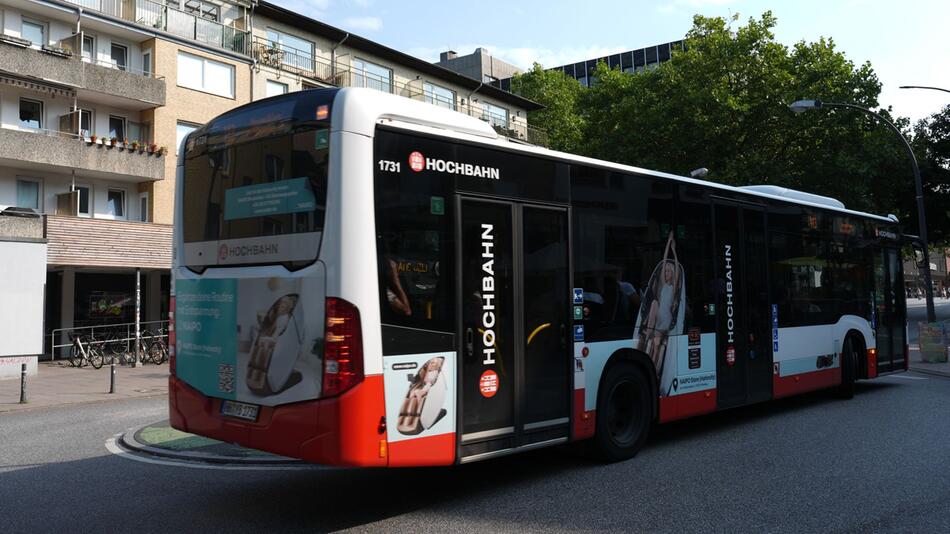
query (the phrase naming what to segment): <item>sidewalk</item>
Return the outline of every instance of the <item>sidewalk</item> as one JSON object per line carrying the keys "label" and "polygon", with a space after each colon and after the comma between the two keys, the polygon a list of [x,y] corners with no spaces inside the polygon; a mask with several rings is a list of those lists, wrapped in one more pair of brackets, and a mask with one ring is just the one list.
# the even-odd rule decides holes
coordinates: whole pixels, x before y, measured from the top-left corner
{"label": "sidewalk", "polygon": [[39,362],[36,376],[27,377],[27,404],[19,404],[20,383],[19,379],[0,381],[0,414],[23,410],[64,405],[167,395],[168,365],[141,365],[136,368],[125,366],[116,366],[116,394],[109,394],[110,380],[110,369],[108,365],[97,371],[89,366],[78,368],[70,367],[66,361]]}
{"label": "sidewalk", "polygon": [[911,348],[910,353],[910,369],[914,371],[943,376],[950,377],[950,361],[943,363],[927,363],[922,361],[919,350],[915,348]]}

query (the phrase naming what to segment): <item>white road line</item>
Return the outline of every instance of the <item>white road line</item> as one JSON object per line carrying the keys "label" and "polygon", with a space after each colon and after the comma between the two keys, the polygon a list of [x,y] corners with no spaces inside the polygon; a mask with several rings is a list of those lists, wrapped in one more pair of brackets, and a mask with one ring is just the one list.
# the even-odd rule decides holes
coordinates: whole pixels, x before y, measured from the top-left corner
{"label": "white road line", "polygon": [[183,460],[169,460],[152,457],[147,457],[136,454],[121,448],[116,442],[119,434],[105,442],[106,449],[111,453],[121,458],[149,464],[200,469],[247,471],[277,471],[300,470],[314,470],[327,469],[326,467],[314,465],[290,466],[256,466],[224,465],[181,461]]}
{"label": "white road line", "polygon": [[905,374],[900,374],[896,375],[892,375],[893,378],[899,378],[913,380],[929,380],[929,378],[912,376],[909,376]]}

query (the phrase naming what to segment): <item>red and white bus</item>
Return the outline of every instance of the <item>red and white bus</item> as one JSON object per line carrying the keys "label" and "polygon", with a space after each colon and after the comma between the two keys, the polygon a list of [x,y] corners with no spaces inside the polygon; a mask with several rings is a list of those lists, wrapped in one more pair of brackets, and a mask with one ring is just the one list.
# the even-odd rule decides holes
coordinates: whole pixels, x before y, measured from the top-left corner
{"label": "red and white bus", "polygon": [[170,419],[176,429],[316,463],[364,466],[452,465],[577,440],[588,440],[609,461],[631,457],[642,447],[651,425],[824,388],[852,395],[855,381],[907,369],[906,323],[898,220],[849,210],[836,200],[770,186],[736,188],[552,151],[503,139],[485,122],[435,106],[370,90],[330,89],[294,93],[255,102],[226,113],[188,136],[181,149],[176,196]]}

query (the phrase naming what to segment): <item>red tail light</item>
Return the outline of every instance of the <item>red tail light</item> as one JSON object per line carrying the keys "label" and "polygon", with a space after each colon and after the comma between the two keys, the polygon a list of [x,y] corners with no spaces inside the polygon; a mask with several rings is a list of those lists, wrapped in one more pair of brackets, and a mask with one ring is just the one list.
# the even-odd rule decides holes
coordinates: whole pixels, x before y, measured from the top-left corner
{"label": "red tail light", "polygon": [[175,375],[176,369],[176,344],[175,321],[176,298],[171,295],[169,304],[168,323],[168,336],[167,341],[169,364],[169,370],[172,375]]}
{"label": "red tail light", "polygon": [[326,301],[326,329],[325,333],[322,396],[327,397],[340,394],[351,388],[363,380],[363,354],[359,311],[355,306],[343,299],[328,297]]}
{"label": "red tail light", "polygon": [[867,349],[867,378],[877,378],[877,363],[876,348]]}

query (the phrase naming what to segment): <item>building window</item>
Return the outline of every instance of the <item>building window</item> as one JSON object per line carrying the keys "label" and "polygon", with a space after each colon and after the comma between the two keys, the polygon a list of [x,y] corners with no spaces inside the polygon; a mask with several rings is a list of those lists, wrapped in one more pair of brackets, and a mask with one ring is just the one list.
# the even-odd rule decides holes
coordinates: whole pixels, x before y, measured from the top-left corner
{"label": "building window", "polygon": [[38,48],[46,44],[47,44],[45,37],[45,24],[24,19],[22,21],[21,38],[31,41],[32,45]]}
{"label": "building window", "polygon": [[357,58],[353,60],[352,66],[354,71],[354,86],[359,87],[365,87],[387,92],[392,93],[392,70],[380,65]]}
{"label": "building window", "polygon": [[149,192],[143,192],[139,194],[139,220],[142,222],[149,222]]}
{"label": "building window", "polygon": [[277,82],[270,80],[266,80],[266,96],[269,97],[285,94],[288,92],[288,85],[283,83]]}
{"label": "building window", "polygon": [[79,200],[78,215],[82,217],[91,217],[92,213],[91,199],[90,195],[91,191],[90,187],[84,186],[75,186],[74,190],[79,192]]}
{"label": "building window", "polygon": [[494,84],[498,82],[500,80],[496,77],[488,74],[483,74],[483,83],[490,84]]}
{"label": "building window", "polygon": [[20,126],[26,128],[41,129],[43,126],[43,102],[24,98],[20,98]]}
{"label": "building window", "polygon": [[178,52],[177,82],[180,86],[230,98],[234,98],[234,66],[190,54]]}
{"label": "building window", "polygon": [[116,139],[121,142],[126,139],[126,118],[115,116],[109,116],[109,136]]}
{"label": "building window", "polygon": [[128,69],[128,48],[122,45],[113,43],[111,46],[111,60],[114,67],[124,71]]}
{"label": "building window", "polygon": [[423,86],[425,99],[428,103],[455,110],[456,108],[456,93],[449,89],[426,81]]}
{"label": "building window", "polygon": [[314,72],[314,43],[310,41],[288,34],[269,28],[267,30],[267,36],[270,46],[275,47],[283,52],[280,56],[281,63],[302,69],[308,72]]}
{"label": "building window", "polygon": [[143,75],[147,77],[151,77],[152,73],[152,50],[148,50],[142,53],[143,71]]}
{"label": "building window", "polygon": [[191,123],[184,122],[178,121],[176,129],[176,151],[179,150],[182,142],[188,134],[200,127],[199,125]]}
{"label": "building window", "polygon": [[22,179],[16,179],[17,201],[16,206],[22,208],[29,208],[40,212],[40,201],[41,197],[40,190],[40,184],[38,181]]}
{"label": "building window", "polygon": [[91,110],[81,109],[79,112],[80,123],[79,124],[80,132],[79,132],[82,137],[89,137],[92,133],[93,116]]}
{"label": "building window", "polygon": [[119,219],[123,219],[126,217],[125,212],[125,200],[126,194],[124,190],[114,189],[109,189],[107,193],[106,215],[113,218]]}
{"label": "building window", "polygon": [[82,59],[87,62],[95,63],[95,40],[93,36],[84,34],[82,38]]}
{"label": "building window", "polygon": [[182,7],[184,11],[202,18],[216,22],[219,21],[219,7],[212,3],[199,0],[185,0]]}
{"label": "building window", "polygon": [[483,119],[489,122],[492,126],[504,128],[508,128],[508,109],[485,102],[482,103],[483,109]]}

